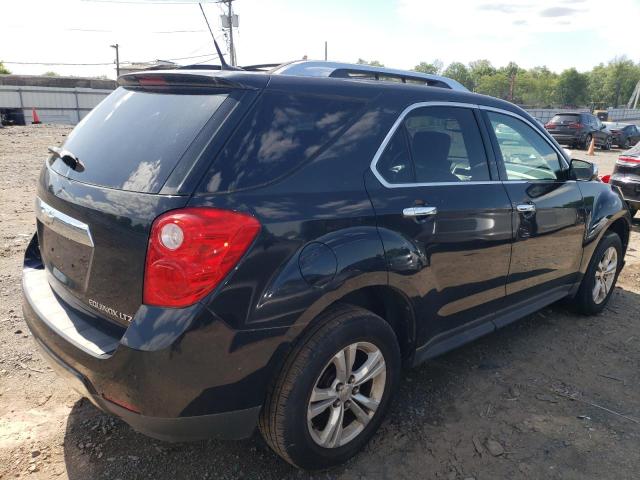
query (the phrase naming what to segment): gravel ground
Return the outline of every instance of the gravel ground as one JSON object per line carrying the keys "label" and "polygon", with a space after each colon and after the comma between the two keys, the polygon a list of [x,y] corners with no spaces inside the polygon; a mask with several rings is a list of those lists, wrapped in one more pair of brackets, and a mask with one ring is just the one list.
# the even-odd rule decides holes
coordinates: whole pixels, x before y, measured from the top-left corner
{"label": "gravel ground", "polygon": [[[626,266],[608,308],[598,317],[576,316],[561,305],[552,306],[502,330],[406,373],[388,418],[365,451],[343,467],[313,477],[346,479],[383,478],[494,479],[498,478],[567,479],[636,478],[640,463],[640,252],[640,222],[636,219]],[[95,479],[118,478],[258,478],[263,479],[310,478],[274,456],[257,435],[248,441],[169,444],[151,440],[131,430],[124,422],[102,414],[62,383],[41,358],[22,319],[20,307],[20,281],[22,254],[34,229],[33,200],[37,176],[48,146],[63,142],[69,127],[43,126],[0,128],[0,371],[0,477]],[[617,153],[598,152],[591,158],[602,165],[601,172],[607,174]]]}

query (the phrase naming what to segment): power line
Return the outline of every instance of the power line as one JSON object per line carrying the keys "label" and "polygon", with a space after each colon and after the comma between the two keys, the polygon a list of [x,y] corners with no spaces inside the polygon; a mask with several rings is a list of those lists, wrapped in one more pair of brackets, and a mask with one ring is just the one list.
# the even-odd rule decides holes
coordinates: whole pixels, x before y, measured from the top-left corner
{"label": "power line", "polygon": [[3,59],[2,63],[6,64],[29,65],[34,65],[57,66],[97,66],[112,65],[114,62],[104,63],[67,63],[45,62],[22,62],[4,61]]}
{"label": "power line", "polygon": [[[70,31],[88,33],[122,33],[124,30],[116,30],[94,29],[72,28],[66,28],[61,30]],[[195,33],[201,33],[207,31],[202,29],[190,30],[186,30],[180,30],[158,31],[151,31],[146,33],[151,34],[172,34]]]}
{"label": "power line", "polygon": [[[178,1],[150,0],[83,0],[86,1],[90,1],[98,3],[110,3],[133,4],[152,4],[159,5],[157,4],[168,5],[180,5],[191,4],[194,2],[191,0]],[[199,0],[205,3],[218,3],[219,0],[214,1],[210,0]]]}
{"label": "power line", "polygon": [[185,33],[199,33],[206,32],[206,30],[198,29],[200,30],[184,30],[164,31],[155,31],[149,33],[156,34],[164,34]]}
{"label": "power line", "polygon": [[170,60],[170,61],[187,59],[196,58],[200,58],[208,56],[214,55],[218,56],[215,54],[210,53],[208,54],[207,54],[192,56],[176,58],[170,58],[165,60]]}
{"label": "power line", "polygon": [[220,57],[216,54],[209,58],[202,61],[196,62],[190,65],[198,65],[203,64],[212,60],[219,58]]}
{"label": "power line", "polygon": [[[2,60],[2,63],[6,64],[29,65],[61,66],[99,66],[112,65],[114,62],[102,63],[77,63],[55,62],[22,62],[6,61]],[[187,59],[209,57],[213,55],[218,56],[210,53],[208,54],[198,55],[192,56],[173,58],[168,58],[163,60],[172,61],[183,60]],[[128,61],[123,63],[134,63],[129,61]]]}
{"label": "power line", "polygon": [[[61,28],[56,30],[72,32],[91,33],[127,33],[127,30],[98,29],[90,28]],[[201,33],[206,32],[206,30],[200,29],[185,29],[181,30],[155,31],[145,32],[145,34],[173,34],[196,33]],[[30,28],[27,26],[11,25],[7,28],[18,29],[23,29]]]}

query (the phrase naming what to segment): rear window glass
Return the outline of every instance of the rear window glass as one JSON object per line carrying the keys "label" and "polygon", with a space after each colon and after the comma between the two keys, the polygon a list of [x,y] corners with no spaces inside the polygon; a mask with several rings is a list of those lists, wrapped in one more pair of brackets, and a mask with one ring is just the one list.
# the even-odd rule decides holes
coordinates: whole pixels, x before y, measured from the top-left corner
{"label": "rear window glass", "polygon": [[339,97],[310,95],[296,95],[283,92],[265,92],[217,157],[203,185],[203,190],[207,192],[217,192],[237,190],[257,186],[278,179],[314,156],[340,135],[357,117],[363,106],[362,101],[347,100]]}
{"label": "rear window glass", "polygon": [[57,172],[72,179],[92,184],[129,191],[157,193],[192,141],[226,98],[226,94],[207,95],[154,93],[135,91],[119,88],[109,96],[87,115],[70,134],[63,147],[75,155],[85,167],[81,172],[70,169],[60,160],[53,161],[52,168]]}
{"label": "rear window glass", "polygon": [[566,114],[564,115],[556,115],[551,119],[551,123],[560,123],[575,122],[579,122],[580,118],[580,114]]}

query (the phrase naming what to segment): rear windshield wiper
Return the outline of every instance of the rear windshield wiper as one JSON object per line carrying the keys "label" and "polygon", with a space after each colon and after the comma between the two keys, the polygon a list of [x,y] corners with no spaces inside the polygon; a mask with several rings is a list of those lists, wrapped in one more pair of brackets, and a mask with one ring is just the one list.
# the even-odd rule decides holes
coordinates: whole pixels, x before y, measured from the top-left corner
{"label": "rear windshield wiper", "polygon": [[74,171],[81,172],[85,170],[84,164],[71,152],[67,150],[63,149],[59,147],[48,147],[49,152],[51,152],[55,157],[59,158],[68,166]]}

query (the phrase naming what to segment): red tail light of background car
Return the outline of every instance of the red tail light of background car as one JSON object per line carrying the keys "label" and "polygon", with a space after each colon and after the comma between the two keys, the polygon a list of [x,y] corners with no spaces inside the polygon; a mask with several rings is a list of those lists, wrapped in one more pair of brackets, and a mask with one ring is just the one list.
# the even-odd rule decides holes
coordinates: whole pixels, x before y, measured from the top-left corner
{"label": "red tail light of background car", "polygon": [[640,157],[635,157],[622,155],[617,159],[616,164],[624,166],[636,166],[640,165]]}

